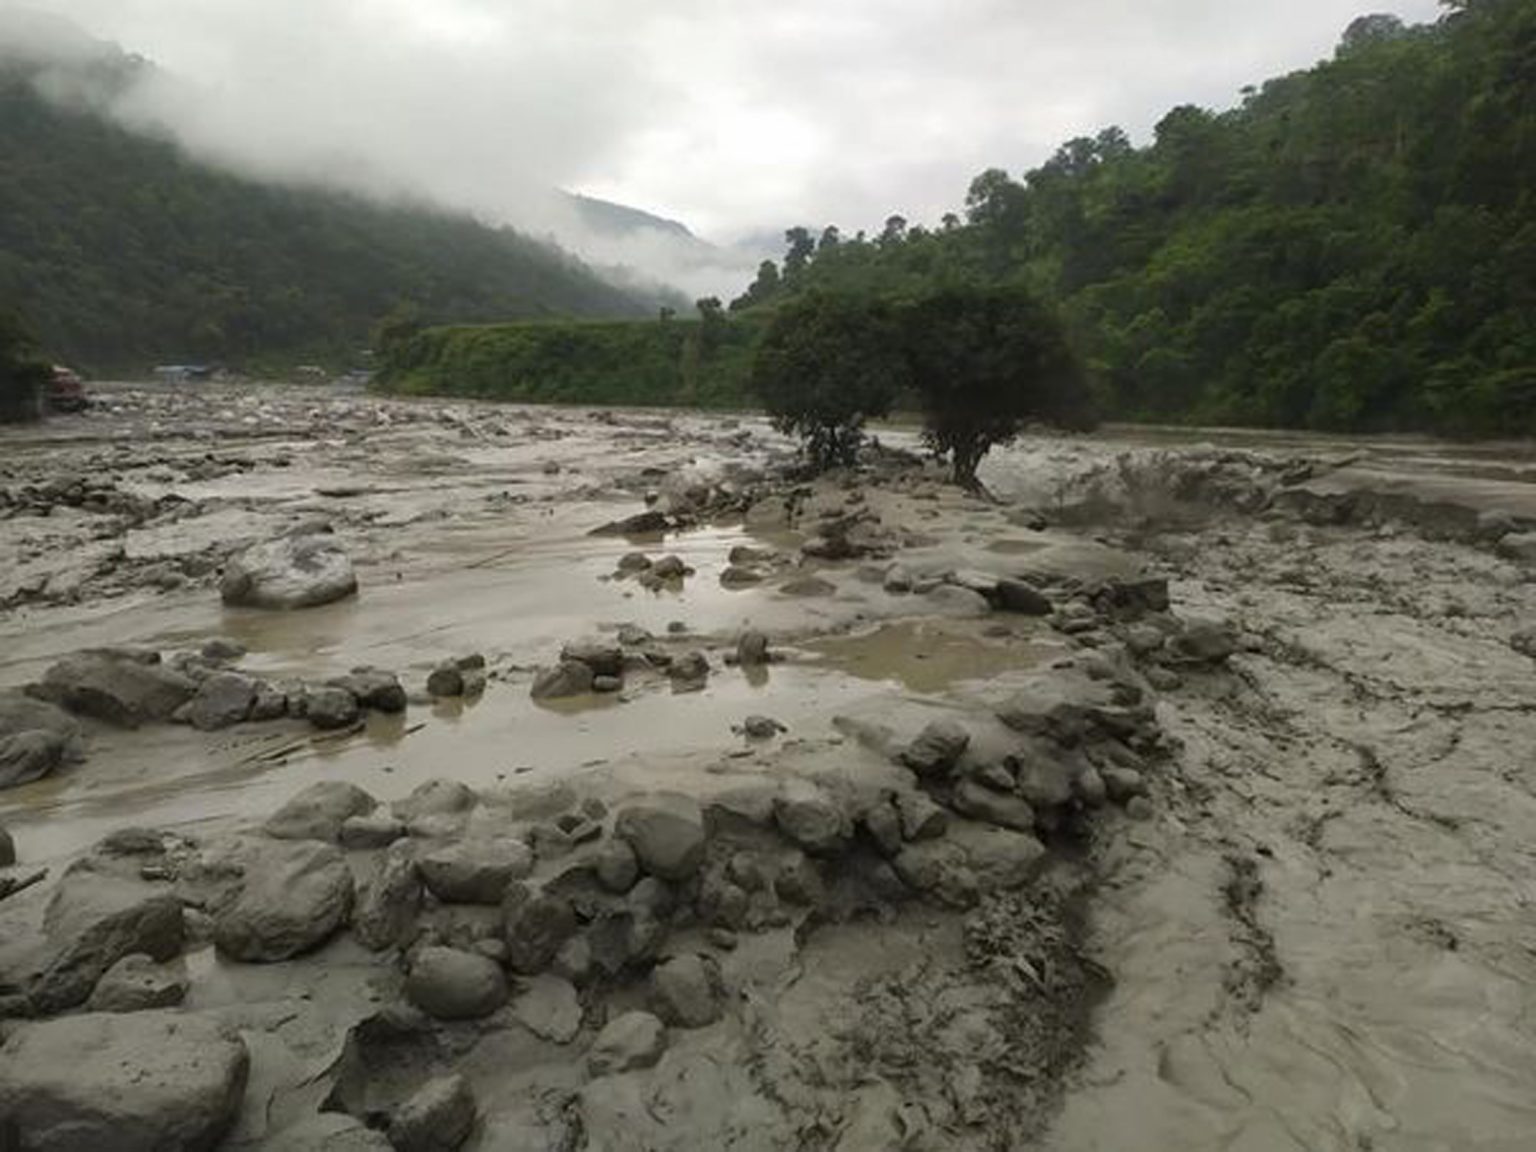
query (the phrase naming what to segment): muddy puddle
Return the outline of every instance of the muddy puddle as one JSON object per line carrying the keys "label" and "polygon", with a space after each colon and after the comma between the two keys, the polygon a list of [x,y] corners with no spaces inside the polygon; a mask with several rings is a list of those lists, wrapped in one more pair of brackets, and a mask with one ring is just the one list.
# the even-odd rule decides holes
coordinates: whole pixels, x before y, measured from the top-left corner
{"label": "muddy puddle", "polygon": [[[746,488],[789,447],[755,418],[505,408],[282,391],[186,395],[105,388],[100,409],[37,431],[0,431],[0,485],[15,493],[61,477],[97,477],[110,485],[0,507],[0,688],[20,687],[80,649],[136,644],[173,654],[222,636],[245,649],[239,669],[267,681],[318,680],[369,664],[400,675],[410,707],[333,734],[290,719],[203,733],[181,725],[89,726],[86,761],[0,794],[0,818],[26,864],[59,868],[113,830],[134,824],[212,835],[259,820],[314,781],[350,781],[387,803],[443,775],[485,790],[564,784],[618,797],[661,788],[698,794],[784,774],[842,771],[883,784],[894,770],[881,738],[959,716],[989,740],[1009,736],[990,711],[1062,655],[1130,661],[1127,632],[976,607],[989,578],[1027,573],[1061,606],[1107,578],[1163,577],[1180,618],[1223,621],[1237,640],[1215,666],[1172,664],[1144,683],[1166,745],[1139,811],[1054,830],[1078,882],[1071,939],[1023,906],[863,920],[743,936],[719,962],[752,992],[731,1030],[690,1033],[646,1087],[586,1102],[591,1149],[631,1128],[654,1147],[1047,1149],[1075,1152],[1531,1152],[1536,1142],[1536,660],[1517,638],[1536,624],[1536,555],[1516,543],[1536,525],[1536,448],[1143,428],[1063,441],[1030,437],[990,458],[982,475],[998,502],[967,498],[925,473],[879,492],[832,485],[811,489],[792,526],[769,507],[712,514],[666,534],[594,536],[592,530],[703,486]],[[325,521],[357,566],[358,597],[300,613],[224,608],[214,574],[235,545]],[[570,1098],[584,1081],[563,1050],[498,1031],[462,1063],[489,1107],[475,1148],[541,1146],[560,1130],[542,1100]],[[529,688],[569,641],[628,630],[669,659],[702,653],[708,680],[683,692],[658,665],[627,674],[621,692],[535,701]],[[338,1022],[379,994],[381,976],[348,944],[323,965],[249,977],[204,949],[191,954],[197,1007],[332,988]],[[825,526],[868,515],[885,524],[878,554],[834,562],[805,555]],[[1039,1036],[990,981],[1003,970],[1018,988],[1069,999],[1080,1017]],[[489,682],[471,698],[432,700],[424,686],[434,666],[474,652],[485,658]],[[1046,1089],[1007,1071],[1009,1048],[1070,1041]],[[690,574],[653,588],[618,568],[631,552],[678,557]],[[729,660],[748,629],[771,637],[776,662],[742,669]],[[269,1147],[253,1113],[226,1147]],[[783,725],[766,740],[739,731],[749,715]],[[948,599],[907,589],[950,579]]]}

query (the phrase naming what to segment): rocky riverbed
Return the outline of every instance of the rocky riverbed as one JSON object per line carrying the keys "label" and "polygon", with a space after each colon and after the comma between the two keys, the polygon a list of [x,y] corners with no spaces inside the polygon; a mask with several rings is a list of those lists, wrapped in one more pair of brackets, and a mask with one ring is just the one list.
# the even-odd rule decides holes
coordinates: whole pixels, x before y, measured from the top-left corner
{"label": "rocky riverbed", "polygon": [[90,413],[0,438],[0,1149],[773,1149],[1526,1150],[1536,1126],[1536,799],[1535,462],[1527,449],[1145,433],[1023,442],[988,463],[989,501],[946,487],[897,429],[855,469],[813,480],[797,475],[789,445],[755,419],[391,401],[306,390],[175,392],[118,387]]}

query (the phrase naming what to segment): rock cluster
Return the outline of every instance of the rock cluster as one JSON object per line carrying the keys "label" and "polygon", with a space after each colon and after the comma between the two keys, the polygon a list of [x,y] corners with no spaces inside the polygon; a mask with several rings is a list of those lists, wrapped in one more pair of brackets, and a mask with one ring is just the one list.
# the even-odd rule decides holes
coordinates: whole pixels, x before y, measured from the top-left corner
{"label": "rock cluster", "polygon": [[[73,654],[49,668],[41,681],[28,687],[32,711],[28,713],[14,696],[0,695],[0,767],[7,761],[5,740],[12,735],[43,730],[58,732],[65,741],[55,762],[71,753],[74,729],[36,702],[42,701],[72,713],[130,729],[149,723],[178,722],[211,732],[247,721],[270,721],[284,718],[307,719],[314,727],[329,730],[349,727],[357,722],[364,711],[399,712],[407,708],[407,693],[394,673],[363,666],[346,675],[321,682],[272,683],[230,667],[233,657],[221,646],[211,653],[181,653],[166,661],[158,651],[134,648],[91,649]],[[26,747],[41,747],[36,737]]]}

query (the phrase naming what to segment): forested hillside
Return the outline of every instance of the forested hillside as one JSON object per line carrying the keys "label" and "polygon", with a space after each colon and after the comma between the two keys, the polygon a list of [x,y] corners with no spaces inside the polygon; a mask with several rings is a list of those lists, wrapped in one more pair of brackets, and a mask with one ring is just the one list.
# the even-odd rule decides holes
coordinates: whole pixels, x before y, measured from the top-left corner
{"label": "forested hillside", "polygon": [[156,361],[191,359],[241,363],[303,359],[342,361],[367,345],[375,323],[403,306],[427,320],[464,321],[553,316],[620,317],[655,313],[656,300],[606,283],[569,255],[506,229],[490,229],[467,218],[420,208],[386,206],[344,195],[254,183],[199,164],[166,143],[134,135],[86,110],[43,100],[20,67],[0,62],[0,303],[20,309],[49,355],[97,370],[140,369]]}
{"label": "forested hillside", "polygon": [[1332,60],[1244,91],[1241,105],[1223,113],[1179,106],[1162,119],[1149,146],[1137,148],[1116,127],[1066,143],[1049,162],[1017,179],[992,169],[974,180],[964,209],[929,231],[894,216],[876,238],[794,228],[782,267],[769,263],[732,311],[757,311],[810,289],[914,295],[956,283],[1021,282],[1062,309],[1110,416],[1357,430],[1426,430],[1477,434],[1536,433],[1536,0],[1456,0],[1436,25],[1409,28],[1386,16],[1364,16],[1349,27]]}

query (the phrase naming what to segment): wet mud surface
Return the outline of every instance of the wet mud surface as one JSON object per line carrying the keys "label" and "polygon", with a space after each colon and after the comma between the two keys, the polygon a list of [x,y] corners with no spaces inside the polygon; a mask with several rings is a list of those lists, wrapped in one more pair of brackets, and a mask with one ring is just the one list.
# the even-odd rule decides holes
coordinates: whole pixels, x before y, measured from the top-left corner
{"label": "wet mud surface", "polygon": [[[237,1029],[251,1053],[244,1101],[220,1148],[310,1147],[291,1134],[327,1102],[371,1123],[429,1072],[464,1075],[479,1105],[469,1149],[1027,1149],[1178,1152],[1528,1150],[1536,1126],[1536,640],[1519,639],[1536,624],[1536,462],[1527,446],[1485,447],[1143,431],[1069,441],[1025,439],[983,470],[996,502],[961,495],[915,464],[799,485],[792,517],[753,496],[788,464],[790,447],[756,419],[396,402],[302,391],[177,393],[106,388],[96,411],[0,436],[0,689],[33,683],[72,652],[127,644],[172,654],[223,636],[246,650],[238,669],[265,681],[320,680],[366,664],[398,673],[410,706],[329,733],[295,717],[204,732],[177,723],[124,730],[85,720],[85,760],[0,793],[0,816],[23,870],[49,869],[49,879],[0,903],[0,959],[37,924],[68,865],[116,829],[148,826],[208,844],[257,823],[316,781],[350,781],[387,805],[444,776],[494,798],[564,787],[613,807],[662,790],[709,800],[761,784],[830,779],[857,793],[912,786],[889,752],[933,720],[962,719],[977,746],[1003,739],[999,703],[1059,660],[1102,659],[1145,686],[1157,733],[1144,752],[1147,796],[1038,826],[1049,855],[1028,886],[888,900],[877,868],[844,892],[835,866],[813,911],[720,935],[708,917],[678,919],[667,954],[705,955],[731,1007],[707,1027],[674,1028],[659,1063],[594,1079],[586,1055],[603,1023],[649,1003],[640,986],[584,983],[575,1026],[550,1026],[541,974],[484,1022],[434,1026],[391,1018],[406,965],[382,962],[347,935],[285,964],[238,964],[205,942],[188,948],[186,1010]],[[218,572],[244,546],[323,521],[353,560],[361,593],[327,606],[281,613],[223,605]],[[568,641],[630,626],[667,659],[702,651],[712,668],[701,688],[656,671],[626,675],[620,692],[536,700],[529,689]],[[1147,577],[1166,579],[1176,617],[1220,622],[1231,653],[1147,657],[1133,617],[1089,609],[1080,590]],[[484,655],[488,682],[476,696],[434,699],[424,688],[434,667],[469,652]],[[821,526],[870,512],[883,533],[867,556],[816,556]],[[996,579],[1026,575],[1056,603],[1050,616],[997,610]],[[691,510],[686,528],[647,535],[590,534],[647,508]],[[692,574],[649,587],[619,567],[631,552],[678,556]],[[431,929],[444,939],[480,939],[481,908],[446,905]],[[743,668],[727,661],[748,629],[770,638],[776,662]],[[752,714],[784,726],[770,741],[739,731]]]}

